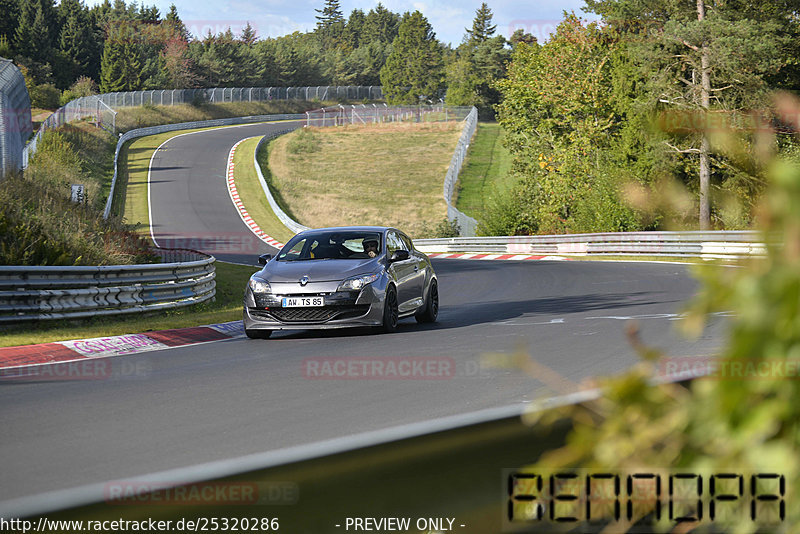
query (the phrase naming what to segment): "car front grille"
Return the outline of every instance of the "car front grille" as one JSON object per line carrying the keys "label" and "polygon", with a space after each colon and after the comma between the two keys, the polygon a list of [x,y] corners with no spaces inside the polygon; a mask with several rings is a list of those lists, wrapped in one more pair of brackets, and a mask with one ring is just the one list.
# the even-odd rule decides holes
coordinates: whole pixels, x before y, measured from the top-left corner
{"label": "car front grille", "polygon": [[280,308],[271,308],[266,310],[255,308],[250,309],[251,316],[264,319],[275,320],[286,323],[320,323],[329,321],[335,319],[343,319],[359,317],[365,314],[369,309],[369,305],[351,305],[346,306],[304,307]]}

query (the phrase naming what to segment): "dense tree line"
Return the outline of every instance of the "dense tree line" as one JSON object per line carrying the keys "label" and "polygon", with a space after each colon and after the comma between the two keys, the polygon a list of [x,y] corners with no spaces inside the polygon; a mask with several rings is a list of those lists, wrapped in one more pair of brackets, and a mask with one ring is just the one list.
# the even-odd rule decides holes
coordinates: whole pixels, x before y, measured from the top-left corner
{"label": "dense tree line", "polygon": [[[504,38],[492,36],[491,13],[484,3],[482,24],[489,25],[456,52],[438,41],[427,19],[419,12],[396,14],[380,4],[367,12],[356,8],[346,18],[337,0],[326,0],[316,15],[317,25],[314,31],[262,39],[249,24],[237,35],[230,30],[195,38],[190,35],[173,4],[165,16],[156,7],[123,0],[108,1],[90,8],[80,0],[62,0],[57,6],[53,0],[0,0],[0,56],[13,58],[23,68],[34,100],[48,108],[57,103],[61,91],[62,102],[95,90],[104,92],[169,88],[334,85],[384,85],[393,102],[437,101],[445,96],[446,83],[461,84],[454,93],[454,104],[491,104],[488,79],[478,79],[481,75],[498,76],[507,57],[499,52],[480,53],[483,41],[490,40],[503,50]],[[445,75],[445,62],[457,56],[470,65],[463,69],[465,80],[460,80],[458,70]],[[497,63],[487,67],[487,60]],[[473,56],[484,58],[475,62]]]}
{"label": "dense tree line", "polygon": [[766,178],[754,155],[765,150],[786,150],[791,141],[788,135],[766,140],[763,126],[775,121],[770,95],[777,89],[796,90],[800,87],[796,58],[800,41],[800,4],[795,0],[767,0],[756,5],[741,2],[640,0],[587,0],[587,8],[603,18],[591,24],[569,14],[546,43],[522,43],[516,46],[506,76],[495,85],[502,95],[497,115],[506,132],[506,142],[514,157],[513,170],[520,182],[509,194],[498,195],[482,229],[490,235],[651,229],[670,228],[745,228],[753,223]]}

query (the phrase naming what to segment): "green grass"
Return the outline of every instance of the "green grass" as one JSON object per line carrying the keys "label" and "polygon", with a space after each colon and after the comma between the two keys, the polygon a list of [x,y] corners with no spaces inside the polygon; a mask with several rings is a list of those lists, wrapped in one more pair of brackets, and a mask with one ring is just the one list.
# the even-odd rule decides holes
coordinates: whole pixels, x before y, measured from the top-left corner
{"label": "green grass", "polygon": [[214,302],[209,302],[183,309],[135,315],[131,317],[112,317],[75,320],[44,321],[40,323],[22,326],[4,327],[0,332],[0,346],[14,346],[84,338],[101,337],[175,328],[180,328],[238,320],[242,319],[242,298],[245,286],[250,275],[257,271],[257,267],[252,267],[216,262],[216,296]]}
{"label": "green grass", "polygon": [[461,123],[446,123],[392,123],[304,129],[280,137],[270,146],[269,163],[274,189],[279,191],[283,204],[299,223],[312,227],[364,224],[395,226],[415,237],[428,236],[447,213],[442,193],[443,180],[461,131]]}
{"label": "green grass", "polygon": [[469,148],[466,160],[459,176],[455,204],[457,208],[468,215],[480,219],[485,209],[485,201],[493,195],[510,190],[517,181],[508,174],[511,167],[511,154],[502,144],[504,133],[499,123],[479,123],[477,131]]}
{"label": "green grass", "polygon": [[[237,147],[234,157],[234,176],[237,189],[247,211],[260,227],[265,232],[273,238],[285,243],[294,235],[276,216],[269,205],[265,194],[258,179],[254,163],[254,152],[261,138],[254,138],[243,142]],[[265,164],[270,149],[266,148],[261,150],[259,154],[259,163],[266,180],[269,184],[269,167]]]}

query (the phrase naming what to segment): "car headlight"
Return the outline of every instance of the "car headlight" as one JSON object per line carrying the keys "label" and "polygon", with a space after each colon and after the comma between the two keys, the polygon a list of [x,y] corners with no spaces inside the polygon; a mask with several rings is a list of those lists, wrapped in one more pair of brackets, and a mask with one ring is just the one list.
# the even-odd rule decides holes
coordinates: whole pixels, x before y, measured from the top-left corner
{"label": "car headlight", "polygon": [[378,279],[381,273],[374,273],[374,274],[358,276],[346,279],[338,286],[338,291],[354,291],[361,290],[362,288]]}
{"label": "car headlight", "polygon": [[271,288],[268,282],[256,277],[251,277],[248,284],[253,293],[267,293],[271,292]]}

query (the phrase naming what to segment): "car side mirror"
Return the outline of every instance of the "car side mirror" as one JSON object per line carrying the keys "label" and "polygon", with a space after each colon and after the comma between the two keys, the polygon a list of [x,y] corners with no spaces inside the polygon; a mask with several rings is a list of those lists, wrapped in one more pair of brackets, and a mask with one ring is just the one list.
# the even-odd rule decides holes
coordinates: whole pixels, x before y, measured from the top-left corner
{"label": "car side mirror", "polygon": [[263,254],[258,257],[258,263],[261,267],[262,266],[266,265],[270,260],[272,258],[272,254]]}
{"label": "car side mirror", "polygon": [[390,263],[399,261],[403,261],[409,259],[409,252],[406,250],[397,250],[393,252],[389,260]]}

